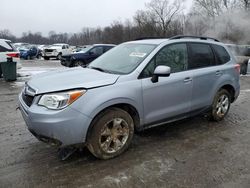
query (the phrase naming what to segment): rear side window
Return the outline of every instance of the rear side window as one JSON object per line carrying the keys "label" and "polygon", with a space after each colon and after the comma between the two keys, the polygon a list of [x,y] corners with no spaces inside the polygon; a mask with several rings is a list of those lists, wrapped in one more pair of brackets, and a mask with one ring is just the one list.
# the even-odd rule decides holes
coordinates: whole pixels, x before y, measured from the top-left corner
{"label": "rear side window", "polygon": [[6,42],[2,44],[4,45],[0,45],[0,52],[9,52],[14,51],[15,48],[14,48],[10,42],[6,41],[4,41]]}
{"label": "rear side window", "polygon": [[215,64],[214,61],[214,56],[211,48],[209,44],[195,43],[190,43],[188,44],[189,48],[190,58],[189,60],[188,69],[193,69],[207,67],[212,66]]}
{"label": "rear side window", "polygon": [[229,60],[230,62],[230,56],[227,51],[226,51],[224,47],[217,45],[213,44],[212,47],[214,50],[216,57],[216,61],[218,65],[221,65],[227,63]]}

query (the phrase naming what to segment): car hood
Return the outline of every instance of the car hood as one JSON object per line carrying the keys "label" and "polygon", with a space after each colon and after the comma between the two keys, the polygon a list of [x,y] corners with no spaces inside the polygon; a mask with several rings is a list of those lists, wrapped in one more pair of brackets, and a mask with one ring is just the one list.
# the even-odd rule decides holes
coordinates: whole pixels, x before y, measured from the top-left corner
{"label": "car hood", "polygon": [[43,49],[62,49],[62,47],[60,46],[52,46],[48,47]]}
{"label": "car hood", "polygon": [[114,84],[120,76],[115,74],[110,74],[98,71],[98,70],[91,69],[87,68],[77,67],[76,68],[72,68],[63,70],[46,72],[32,77],[32,79],[26,84],[35,90],[37,95],[38,94],[47,93],[51,92],[67,90],[79,88],[83,88],[88,89]]}

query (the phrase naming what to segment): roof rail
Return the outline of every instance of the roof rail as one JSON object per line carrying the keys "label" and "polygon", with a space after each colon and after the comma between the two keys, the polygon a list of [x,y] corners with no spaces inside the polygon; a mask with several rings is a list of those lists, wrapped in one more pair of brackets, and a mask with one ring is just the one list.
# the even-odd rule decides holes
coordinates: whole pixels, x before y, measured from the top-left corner
{"label": "roof rail", "polygon": [[190,38],[194,38],[204,40],[213,40],[217,42],[221,42],[219,40],[214,38],[208,37],[199,36],[185,35],[176,35],[178,36],[174,36],[168,39],[171,40],[175,39]]}
{"label": "roof rail", "polygon": [[164,39],[164,37],[142,37],[134,39],[135,40],[140,40],[153,39]]}

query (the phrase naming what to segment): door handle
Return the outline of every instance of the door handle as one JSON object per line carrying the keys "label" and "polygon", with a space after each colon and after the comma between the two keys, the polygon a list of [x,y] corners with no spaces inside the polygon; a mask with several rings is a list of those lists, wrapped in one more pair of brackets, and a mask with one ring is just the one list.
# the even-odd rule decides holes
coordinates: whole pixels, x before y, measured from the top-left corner
{"label": "door handle", "polygon": [[216,76],[219,76],[223,74],[222,71],[218,70],[217,72],[216,70]]}
{"label": "door handle", "polygon": [[184,79],[184,81],[185,83],[193,81],[192,80],[192,78],[188,77]]}

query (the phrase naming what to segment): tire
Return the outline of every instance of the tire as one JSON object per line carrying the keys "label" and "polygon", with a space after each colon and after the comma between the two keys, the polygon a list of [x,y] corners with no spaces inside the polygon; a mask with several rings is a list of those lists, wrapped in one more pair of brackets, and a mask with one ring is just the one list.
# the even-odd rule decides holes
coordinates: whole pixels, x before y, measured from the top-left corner
{"label": "tire", "polygon": [[57,56],[57,60],[61,60],[62,56],[62,54],[60,52]]}
{"label": "tire", "polygon": [[40,58],[42,57],[39,53],[36,58],[38,59],[42,59]]}
{"label": "tire", "polygon": [[93,121],[91,125],[91,129],[87,139],[87,146],[90,152],[96,157],[100,159],[108,159],[116,157],[125,151],[129,146],[132,140],[134,133],[134,123],[132,117],[125,111],[121,109],[117,108],[111,108],[99,114]]}
{"label": "tire", "polygon": [[231,96],[229,92],[228,91],[224,89],[220,89],[215,96],[213,101],[211,113],[210,111],[210,120],[216,121],[220,121],[224,119],[224,118],[227,114],[230,108],[231,102]]}
{"label": "tire", "polygon": [[51,58],[47,57],[44,57],[45,60],[49,60]]}

